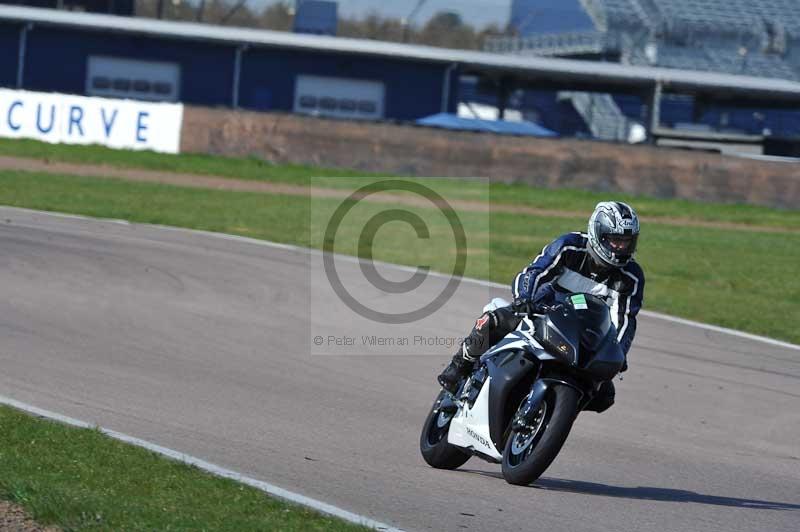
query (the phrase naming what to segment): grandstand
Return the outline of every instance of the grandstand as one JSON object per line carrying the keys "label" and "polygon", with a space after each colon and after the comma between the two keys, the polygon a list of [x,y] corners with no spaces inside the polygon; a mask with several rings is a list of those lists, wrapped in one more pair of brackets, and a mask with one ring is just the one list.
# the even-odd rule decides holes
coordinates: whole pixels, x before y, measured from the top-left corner
{"label": "grandstand", "polygon": [[[175,102],[214,107],[225,106],[255,111],[290,112],[343,119],[414,123],[432,115],[480,108],[472,103],[482,103],[501,119],[529,120],[559,134],[630,142],[645,141],[656,144],[682,130],[720,143],[780,146],[782,150],[800,154],[800,90],[791,59],[794,33],[776,30],[776,23],[765,23],[764,52],[751,54],[753,34],[732,37],[722,32],[701,44],[688,45],[691,32],[660,32],[670,22],[653,15],[657,0],[517,0],[513,14],[515,23],[529,33],[501,42],[504,54],[457,50],[319,35],[326,27],[309,26],[304,34],[0,5],[0,86],[32,91]],[[555,12],[525,9],[550,3],[559,7]],[[742,75],[755,69],[772,72],[775,77]],[[530,14],[548,13],[544,19]]]}
{"label": "grandstand", "polygon": [[[487,40],[486,49],[494,52],[567,56],[575,56],[574,45],[577,34],[582,42],[592,42],[591,50],[599,56],[614,57],[626,64],[674,67],[800,80],[800,12],[796,0],[514,0],[510,25],[517,32],[517,37],[498,37]],[[551,26],[536,21],[546,12],[561,14],[561,22]]]}
{"label": "grandstand", "polygon": [[[486,51],[508,54],[579,58],[618,62],[627,65],[696,70],[800,81],[800,10],[797,0],[513,0],[510,24],[516,36],[491,38],[486,43]],[[800,137],[800,112],[731,108],[705,108],[703,104],[685,96],[665,94],[661,118],[668,127],[686,127],[688,122],[715,130],[737,131],[741,134],[789,137]],[[553,94],[553,102],[572,97],[575,109],[587,122],[586,130],[594,136],[601,130],[608,140],[625,140],[624,122],[641,118],[639,108],[615,94],[611,106],[616,102],[619,112],[609,108],[608,94]],[[544,13],[558,13],[559,23],[548,25]],[[605,109],[587,116],[582,109]],[[598,120],[616,122],[596,124]]]}

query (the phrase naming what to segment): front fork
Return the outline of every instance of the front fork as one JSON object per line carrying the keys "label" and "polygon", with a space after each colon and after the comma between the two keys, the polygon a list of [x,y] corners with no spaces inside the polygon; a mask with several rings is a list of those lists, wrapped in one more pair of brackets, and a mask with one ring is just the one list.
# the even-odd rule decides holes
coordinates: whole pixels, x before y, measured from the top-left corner
{"label": "front fork", "polygon": [[580,394],[579,405],[587,394],[581,387],[574,383],[564,379],[547,377],[539,377],[535,381],[530,392],[520,407],[512,420],[510,427],[512,430],[519,431],[524,430],[532,425],[549,389],[555,385],[564,385],[575,389]]}

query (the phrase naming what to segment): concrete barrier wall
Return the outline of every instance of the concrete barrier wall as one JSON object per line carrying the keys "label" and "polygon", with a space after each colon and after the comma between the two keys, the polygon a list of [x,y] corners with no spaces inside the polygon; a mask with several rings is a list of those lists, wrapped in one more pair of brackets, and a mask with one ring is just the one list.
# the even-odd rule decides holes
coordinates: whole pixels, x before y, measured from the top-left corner
{"label": "concrete barrier wall", "polygon": [[553,188],[565,187],[648,195],[660,197],[748,203],[800,209],[800,164],[759,161],[708,153],[567,139],[561,140],[508,137],[386,124],[358,123],[282,114],[256,113],[194,107],[185,107],[181,151],[243,156],[255,156],[278,163],[286,162],[420,176],[487,177],[507,182],[520,182]]}

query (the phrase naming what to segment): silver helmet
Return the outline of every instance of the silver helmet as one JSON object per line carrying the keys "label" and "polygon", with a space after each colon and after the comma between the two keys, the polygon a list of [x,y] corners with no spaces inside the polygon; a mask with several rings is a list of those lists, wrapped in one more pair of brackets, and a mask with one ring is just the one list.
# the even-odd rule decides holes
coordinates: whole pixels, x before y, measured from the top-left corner
{"label": "silver helmet", "polygon": [[588,244],[590,255],[600,265],[608,267],[622,267],[632,259],[636,249],[639,232],[639,219],[634,210],[626,203],[609,201],[598,203],[590,218],[588,226]]}

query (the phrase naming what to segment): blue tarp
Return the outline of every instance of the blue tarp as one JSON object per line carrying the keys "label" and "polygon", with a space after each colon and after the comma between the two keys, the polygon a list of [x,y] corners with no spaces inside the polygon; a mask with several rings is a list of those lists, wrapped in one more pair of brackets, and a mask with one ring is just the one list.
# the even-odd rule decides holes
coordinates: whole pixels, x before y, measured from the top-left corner
{"label": "blue tarp", "polygon": [[555,132],[531,122],[517,122],[495,121],[460,117],[454,114],[441,113],[417,120],[415,124],[431,127],[436,127],[453,130],[463,130],[481,132],[489,132],[499,134],[527,136],[548,137],[558,136]]}

